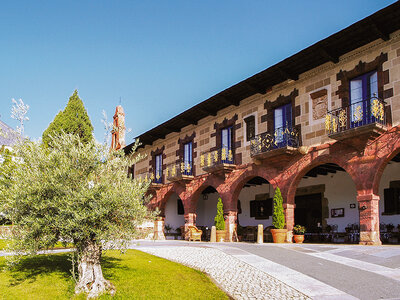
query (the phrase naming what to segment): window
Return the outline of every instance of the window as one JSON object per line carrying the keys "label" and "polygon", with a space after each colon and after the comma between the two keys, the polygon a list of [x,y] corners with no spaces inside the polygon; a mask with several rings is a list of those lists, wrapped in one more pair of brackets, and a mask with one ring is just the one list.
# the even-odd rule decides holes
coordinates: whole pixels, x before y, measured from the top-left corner
{"label": "window", "polygon": [[193,160],[192,149],[192,142],[187,142],[189,143],[184,144],[184,175],[192,175],[192,164]]}
{"label": "window", "polygon": [[253,138],[254,138],[256,133],[255,132],[255,116],[253,115],[244,119],[246,126],[246,141],[248,142]]}
{"label": "window", "polygon": [[286,146],[282,144],[285,143],[286,139],[284,135],[286,134],[284,133],[286,128],[291,128],[292,126],[292,107],[291,103],[287,104],[279,107],[274,110],[274,133],[277,144],[276,147]]}
{"label": "window", "polygon": [[155,176],[154,182],[157,183],[162,183],[162,154],[160,154],[155,156],[155,172],[154,176]]}
{"label": "window", "polygon": [[272,198],[269,198],[265,200],[256,200],[250,201],[250,217],[254,217],[256,219],[268,219],[270,215],[271,217],[272,215]]}
{"label": "window", "polygon": [[367,118],[368,111],[370,106],[370,99],[378,96],[378,85],[377,72],[375,71],[360,76],[355,78],[350,81],[350,102],[351,110],[350,108],[351,120],[352,123],[357,122],[361,122]]}
{"label": "window", "polygon": [[221,155],[221,159],[222,163],[233,163],[233,156],[229,154],[232,154],[232,126],[222,129],[221,134],[221,151],[222,149]]}
{"label": "window", "polygon": [[384,189],[384,214],[400,214],[400,188],[387,188],[389,189]]}

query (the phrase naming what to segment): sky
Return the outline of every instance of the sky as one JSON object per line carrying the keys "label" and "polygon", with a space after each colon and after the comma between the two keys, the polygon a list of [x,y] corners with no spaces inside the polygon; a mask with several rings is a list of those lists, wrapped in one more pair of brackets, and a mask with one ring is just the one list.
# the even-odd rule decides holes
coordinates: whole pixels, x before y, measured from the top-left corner
{"label": "sky", "polygon": [[0,120],[15,128],[19,123],[10,117],[12,98],[21,99],[30,106],[28,114],[30,120],[25,123],[25,135],[35,140],[39,139],[57,113],[65,107],[73,91],[77,89],[92,122],[96,139],[102,142],[104,138],[104,128],[101,122],[103,109],[111,122],[116,106],[121,103],[125,111],[127,127],[133,129],[127,136],[127,143],[132,142],[133,138],[231,86],[271,66],[328,36],[395,2],[383,0],[341,0],[331,1],[309,0],[298,1],[234,0],[212,0],[106,1],[97,0],[63,1],[59,0],[11,1],[3,0],[0,5]]}

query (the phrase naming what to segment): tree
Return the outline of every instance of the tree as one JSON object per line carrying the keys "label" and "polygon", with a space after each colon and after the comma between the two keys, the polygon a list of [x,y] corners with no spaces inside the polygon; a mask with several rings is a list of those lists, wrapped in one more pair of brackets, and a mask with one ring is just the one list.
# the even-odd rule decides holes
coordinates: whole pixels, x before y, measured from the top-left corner
{"label": "tree", "polygon": [[27,114],[27,113],[29,109],[29,105],[26,105],[20,98],[18,102],[14,99],[12,99],[13,107],[12,105],[11,116],[12,118],[19,121],[21,125],[17,127],[17,131],[23,138],[24,134],[24,121],[29,121],[29,117],[24,116]]}
{"label": "tree", "polygon": [[217,213],[214,220],[215,222],[216,230],[225,230],[225,224],[223,212],[223,206],[222,199],[220,198],[218,198],[217,209]]}
{"label": "tree", "polygon": [[283,199],[279,187],[277,187],[275,191],[275,194],[273,200],[273,208],[272,225],[277,229],[284,229],[285,225],[285,218],[283,210]]}
{"label": "tree", "polygon": [[46,130],[42,133],[42,140],[45,145],[48,146],[52,135],[58,135],[62,132],[76,134],[80,136],[82,143],[87,143],[93,139],[93,127],[90,120],[86,110],[82,101],[79,97],[77,89],[69,99],[67,105],[64,110],[59,112]]}
{"label": "tree", "polygon": [[149,218],[153,218],[154,214],[149,212],[145,205],[149,199],[145,194],[150,182],[139,182],[127,176],[126,169],[142,156],[125,156],[122,150],[111,152],[105,146],[96,144],[93,140],[83,143],[77,135],[62,134],[51,138],[51,147],[43,147],[37,142],[23,141],[14,147],[15,156],[19,158],[16,162],[0,165],[0,211],[5,211],[12,222],[19,228],[14,232],[12,246],[16,260],[27,254],[34,255],[40,250],[51,248],[59,241],[74,244],[78,269],[78,278],[75,289],[76,293],[85,292],[90,297],[96,297],[106,291],[115,292],[114,285],[103,277],[100,261],[103,248],[108,247],[123,247],[129,241],[137,236],[136,227]]}

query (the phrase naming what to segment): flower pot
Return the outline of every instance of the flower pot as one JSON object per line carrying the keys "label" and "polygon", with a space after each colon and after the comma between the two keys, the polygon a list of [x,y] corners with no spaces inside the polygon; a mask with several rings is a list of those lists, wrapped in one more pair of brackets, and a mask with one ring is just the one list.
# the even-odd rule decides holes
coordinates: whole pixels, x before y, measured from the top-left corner
{"label": "flower pot", "polygon": [[296,235],[295,233],[294,238],[295,243],[303,243],[304,239],[304,235]]}
{"label": "flower pot", "polygon": [[225,241],[226,235],[226,230],[216,230],[216,240],[217,242],[221,242]]}
{"label": "flower pot", "polygon": [[273,238],[274,243],[284,243],[286,239],[286,237],[287,229],[272,229],[270,230]]}

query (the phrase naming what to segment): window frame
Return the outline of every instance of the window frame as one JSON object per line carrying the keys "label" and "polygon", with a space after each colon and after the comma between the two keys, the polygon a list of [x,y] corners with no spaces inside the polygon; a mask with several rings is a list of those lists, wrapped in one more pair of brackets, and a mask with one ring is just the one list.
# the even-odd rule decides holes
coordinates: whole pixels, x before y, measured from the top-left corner
{"label": "window frame", "polygon": [[250,145],[250,143],[251,139],[248,139],[248,122],[245,120],[248,120],[250,118],[254,118],[254,137],[258,135],[257,113],[253,113],[243,117],[243,131],[244,141],[245,145]]}

